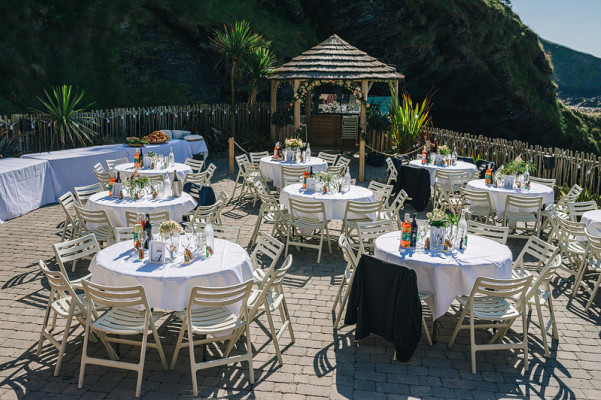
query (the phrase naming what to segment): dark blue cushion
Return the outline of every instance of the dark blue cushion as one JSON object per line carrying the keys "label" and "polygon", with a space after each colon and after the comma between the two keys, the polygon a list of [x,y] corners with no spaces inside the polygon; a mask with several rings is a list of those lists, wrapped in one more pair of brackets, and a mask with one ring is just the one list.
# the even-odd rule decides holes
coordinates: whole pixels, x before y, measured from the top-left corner
{"label": "dark blue cushion", "polygon": [[[184,186],[183,191],[190,194],[196,201],[199,206],[208,206],[213,205],[216,201],[216,199],[213,188],[209,186],[201,186],[197,184],[188,182]],[[191,193],[192,188],[196,189]],[[195,193],[198,193],[198,197],[196,197]]]}

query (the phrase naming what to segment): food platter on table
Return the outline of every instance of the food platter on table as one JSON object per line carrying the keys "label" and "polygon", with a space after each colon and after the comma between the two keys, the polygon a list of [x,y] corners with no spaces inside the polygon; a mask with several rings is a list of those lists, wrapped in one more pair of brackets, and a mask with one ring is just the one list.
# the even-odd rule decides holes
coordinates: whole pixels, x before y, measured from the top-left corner
{"label": "food platter on table", "polygon": [[142,137],[142,139],[146,141],[151,144],[163,144],[169,142],[171,138],[164,131],[160,130],[156,131],[155,131],[148,135]]}
{"label": "food platter on table", "polygon": [[126,140],[126,145],[128,145],[130,147],[143,147],[148,143],[146,140],[138,138],[139,137],[127,137]]}

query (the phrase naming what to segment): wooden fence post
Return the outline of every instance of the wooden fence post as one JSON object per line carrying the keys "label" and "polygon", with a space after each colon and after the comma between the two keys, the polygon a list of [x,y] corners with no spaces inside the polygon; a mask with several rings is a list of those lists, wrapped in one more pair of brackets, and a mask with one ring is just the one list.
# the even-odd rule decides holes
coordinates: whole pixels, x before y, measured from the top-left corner
{"label": "wooden fence post", "polygon": [[358,179],[360,183],[364,181],[365,159],[365,142],[362,137],[360,140],[359,147],[359,175]]}
{"label": "wooden fence post", "polygon": [[233,174],[234,172],[234,139],[233,137],[229,137],[228,142],[229,140],[229,174]]}

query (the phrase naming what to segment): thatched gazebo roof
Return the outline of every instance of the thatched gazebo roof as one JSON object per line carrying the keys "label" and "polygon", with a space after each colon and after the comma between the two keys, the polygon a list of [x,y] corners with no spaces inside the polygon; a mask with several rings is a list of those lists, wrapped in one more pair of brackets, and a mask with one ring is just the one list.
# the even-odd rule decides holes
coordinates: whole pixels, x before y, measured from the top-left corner
{"label": "thatched gazebo roof", "polygon": [[373,57],[351,45],[336,35],[332,35],[331,37],[276,69],[273,73],[267,77],[271,80],[346,80],[357,81],[361,80],[380,81],[398,81],[404,79],[404,75],[396,71],[396,68],[383,63]]}

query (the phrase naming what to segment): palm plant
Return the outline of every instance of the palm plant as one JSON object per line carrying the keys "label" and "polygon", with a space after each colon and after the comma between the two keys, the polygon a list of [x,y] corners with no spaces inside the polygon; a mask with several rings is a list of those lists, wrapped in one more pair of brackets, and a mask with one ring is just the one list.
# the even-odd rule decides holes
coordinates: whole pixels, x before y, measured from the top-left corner
{"label": "palm plant", "polygon": [[426,97],[422,103],[417,102],[414,104],[410,96],[406,93],[403,93],[401,102],[394,95],[389,105],[389,114],[391,122],[391,127],[388,134],[391,138],[393,143],[393,148],[399,153],[406,153],[417,143],[423,128],[431,123],[431,114],[430,116],[431,103],[430,98]]}
{"label": "palm plant", "polygon": [[276,56],[266,47],[259,47],[249,54],[245,63],[248,71],[253,81],[249,101],[249,106],[252,110],[255,106],[259,83],[264,80],[266,75],[270,74],[275,69],[276,63]]}
{"label": "palm plant", "polygon": [[238,21],[231,28],[224,25],[223,29],[214,31],[214,37],[210,39],[213,43],[222,54],[225,60],[229,62],[230,68],[231,109],[230,118],[231,135],[235,137],[235,81],[241,67],[241,63],[253,52],[258,48],[267,44],[262,35],[254,33],[250,30],[250,24],[245,21]]}
{"label": "palm plant", "polygon": [[44,90],[47,99],[38,98],[45,108],[45,110],[36,110],[49,120],[53,127],[53,142],[58,135],[62,148],[65,148],[66,143],[70,142],[74,144],[78,142],[84,146],[91,142],[91,138],[96,133],[89,127],[95,124],[94,117],[82,114],[87,110],[90,105],[82,106],[80,104],[85,93],[83,90],[72,90],[71,84],[53,87],[50,93]]}

